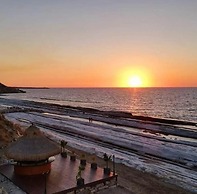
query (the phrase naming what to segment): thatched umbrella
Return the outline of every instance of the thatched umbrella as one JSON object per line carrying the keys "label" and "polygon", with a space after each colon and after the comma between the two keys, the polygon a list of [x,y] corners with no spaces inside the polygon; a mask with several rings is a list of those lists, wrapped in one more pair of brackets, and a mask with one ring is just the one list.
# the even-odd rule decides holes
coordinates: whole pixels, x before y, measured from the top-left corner
{"label": "thatched umbrella", "polygon": [[59,154],[61,150],[57,143],[54,142],[47,138],[35,125],[31,125],[30,127],[26,129],[24,135],[15,142],[11,143],[8,147],[6,154],[7,157],[19,162],[28,161],[39,161],[46,160],[51,156],[53,156]]}

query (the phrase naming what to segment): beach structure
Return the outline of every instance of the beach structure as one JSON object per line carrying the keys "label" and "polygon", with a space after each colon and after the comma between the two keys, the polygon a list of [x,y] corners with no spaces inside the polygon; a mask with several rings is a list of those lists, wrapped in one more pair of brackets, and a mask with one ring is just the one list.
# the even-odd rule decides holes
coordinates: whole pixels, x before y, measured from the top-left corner
{"label": "beach structure", "polygon": [[34,175],[43,174],[49,172],[51,168],[51,163],[53,160],[49,157],[59,154],[61,151],[60,146],[56,143],[49,139],[41,132],[39,128],[33,124],[25,130],[24,135],[14,142],[9,145],[6,151],[6,155],[9,159],[13,159],[14,161],[14,171],[16,174],[23,175]]}

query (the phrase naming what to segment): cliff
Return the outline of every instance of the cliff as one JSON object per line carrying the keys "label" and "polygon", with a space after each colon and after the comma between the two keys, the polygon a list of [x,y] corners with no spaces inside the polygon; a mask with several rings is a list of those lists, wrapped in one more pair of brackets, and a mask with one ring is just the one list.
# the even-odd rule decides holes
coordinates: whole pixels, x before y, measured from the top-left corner
{"label": "cliff", "polygon": [[8,87],[1,83],[0,84],[0,94],[5,93],[24,93],[26,92],[13,87]]}

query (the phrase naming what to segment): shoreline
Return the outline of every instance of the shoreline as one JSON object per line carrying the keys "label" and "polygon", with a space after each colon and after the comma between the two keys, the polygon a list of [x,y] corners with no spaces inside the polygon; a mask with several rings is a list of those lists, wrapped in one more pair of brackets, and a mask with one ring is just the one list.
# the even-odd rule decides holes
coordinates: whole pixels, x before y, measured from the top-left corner
{"label": "shoreline", "polygon": [[117,118],[134,119],[140,121],[160,123],[165,124],[169,124],[191,126],[197,126],[197,122],[191,121],[174,119],[170,118],[163,118],[148,116],[138,115],[134,115],[130,112],[125,111],[121,111],[117,110],[118,111],[111,110],[113,111],[104,110],[100,110],[95,108],[87,107],[76,106],[66,105],[62,105],[57,103],[41,102],[37,101],[20,99],[21,100],[15,99],[6,99],[2,98],[2,100],[11,101],[16,101],[15,105],[16,104],[17,106],[17,102],[21,102],[23,104],[29,104],[33,107],[38,108],[49,108],[49,107],[58,111],[64,110],[68,111],[68,113],[76,112],[80,112],[89,114],[104,115],[110,118]]}
{"label": "shoreline", "polygon": [[[68,145],[72,146],[72,149],[83,149],[85,152],[94,153],[98,156],[102,156],[102,152],[105,152],[111,155],[115,150],[119,150],[118,155],[118,163],[128,163],[129,167],[122,164],[117,164],[118,169],[121,179],[121,186],[123,185],[127,190],[127,184],[133,183],[136,189],[142,187],[136,181],[137,177],[146,174],[155,177],[153,182],[158,179],[167,182],[172,185],[173,180],[175,184],[183,184],[185,189],[180,188],[182,190],[189,189],[191,184],[191,191],[193,191],[196,184],[191,181],[195,181],[197,177],[195,174],[195,166],[192,167],[196,159],[196,154],[189,151],[197,148],[195,143],[167,139],[157,135],[158,129],[163,126],[162,130],[166,130],[171,126],[146,121],[132,120],[120,117],[112,118],[102,114],[96,114],[84,112],[78,109],[71,107],[64,108],[61,106],[46,104],[40,105],[42,104],[36,102],[23,101],[15,108],[20,110],[11,110],[11,113],[7,113],[6,116],[13,121],[25,124],[27,125],[32,122],[36,124],[44,130],[44,132],[54,135],[54,139],[57,138],[56,133],[60,133],[59,140],[62,138],[68,141]],[[135,124],[136,128],[125,128],[125,122],[131,122],[131,126]],[[125,133],[135,139],[127,139],[127,135],[123,136],[125,139],[125,143],[120,135],[121,133]],[[173,165],[162,159],[158,159],[163,156],[166,157],[173,161]],[[156,152],[154,147],[149,147],[152,143],[162,148]],[[149,180],[143,180],[143,176],[141,181],[146,183],[142,186],[149,188],[148,186]],[[124,186],[125,176],[130,180]],[[106,130],[109,130],[108,136],[102,133]],[[114,136],[120,136],[116,139],[111,138],[112,132]],[[183,162],[184,168],[178,165],[179,162]],[[153,126],[155,130],[153,134],[150,131]],[[137,174],[135,178],[132,174],[135,170]],[[89,116],[93,118],[92,122],[88,121]],[[182,175],[180,179],[173,178],[173,177]],[[141,138],[143,141],[139,145],[138,142]],[[171,142],[174,150],[169,151],[171,148]],[[151,155],[151,153],[156,154],[156,158]],[[171,130],[176,131],[175,125]],[[122,148],[121,150],[121,145],[129,150]],[[161,174],[159,170],[166,172]],[[155,189],[151,185],[152,192]],[[53,131],[52,129],[58,129],[58,131]],[[108,120],[111,124],[106,124]],[[163,188],[162,183],[158,183]],[[118,121],[118,125],[114,123]],[[179,128],[177,132],[181,132]],[[194,130],[193,134],[197,134]],[[128,157],[127,159],[128,154],[132,154]],[[127,177],[127,172],[130,177]],[[147,145],[144,143],[147,141]],[[179,157],[179,151],[181,155]],[[146,131],[148,128],[149,132]],[[165,151],[161,154],[160,152]]]}
{"label": "shoreline", "polygon": [[[71,116],[69,117],[78,118],[89,119],[90,122],[94,121],[103,122],[110,125],[139,128],[140,129],[139,123],[145,128],[144,132],[155,134],[160,133],[166,136],[171,135],[177,135],[184,138],[193,138],[197,139],[197,124],[196,122],[171,119],[159,118],[145,116],[141,116],[133,115],[129,112],[117,111],[104,111],[93,108],[77,107],[72,106],[68,105],[62,105],[50,103],[38,102],[26,100],[12,100],[10,101],[15,102],[15,106],[12,107],[0,112],[1,113],[23,112],[36,111],[34,112],[44,113],[48,110],[55,113],[59,112],[61,114],[65,114]],[[151,125],[156,125],[159,127],[156,129],[151,128]],[[163,128],[159,129],[162,125],[168,127],[165,129]],[[19,107],[17,107],[17,102],[20,101]],[[175,129],[180,126],[181,128],[178,130]],[[188,126],[187,130],[183,129]],[[11,99],[3,99],[8,101]],[[21,105],[24,108],[20,108]],[[129,123],[132,122],[132,124]]]}

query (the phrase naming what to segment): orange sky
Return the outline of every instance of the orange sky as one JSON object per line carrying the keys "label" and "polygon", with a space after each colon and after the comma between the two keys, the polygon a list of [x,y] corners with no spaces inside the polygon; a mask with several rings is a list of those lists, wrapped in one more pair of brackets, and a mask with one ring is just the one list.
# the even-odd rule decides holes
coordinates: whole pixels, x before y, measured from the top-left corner
{"label": "orange sky", "polygon": [[1,25],[0,39],[1,43],[0,48],[0,82],[12,86],[35,86],[58,87],[130,87],[129,82],[132,76],[139,76],[142,82],[141,87],[197,87],[197,60],[196,56],[197,44],[197,25],[196,21],[197,17],[197,11],[193,8],[197,7],[197,2],[193,1],[185,2],[181,2],[175,1],[166,3],[162,0],[155,3],[144,1],[113,1],[88,1],[85,3],[78,1],[74,2],[68,1],[43,3],[38,1],[33,3],[28,3],[22,0],[17,3],[3,2],[0,9],[0,17],[3,18]]}

